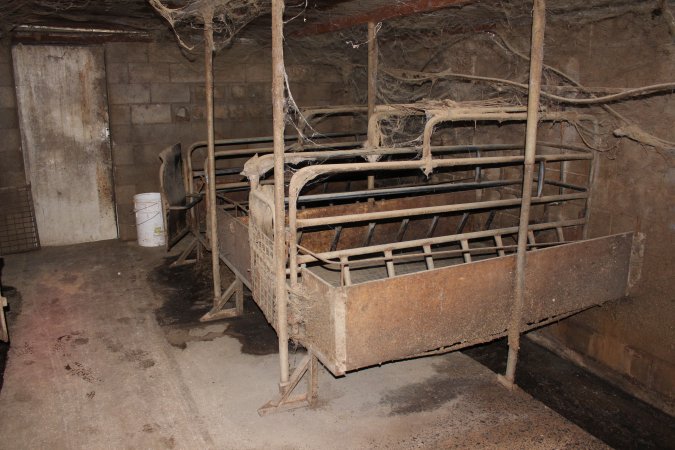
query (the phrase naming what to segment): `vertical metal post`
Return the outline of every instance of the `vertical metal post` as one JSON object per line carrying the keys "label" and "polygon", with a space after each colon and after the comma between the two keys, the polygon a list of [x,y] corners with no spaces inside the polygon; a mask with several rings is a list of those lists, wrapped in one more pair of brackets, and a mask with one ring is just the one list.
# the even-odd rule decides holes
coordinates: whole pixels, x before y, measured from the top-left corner
{"label": "vertical metal post", "polygon": [[520,343],[520,331],[525,299],[525,279],[526,255],[534,170],[539,112],[539,105],[543,64],[543,55],[545,24],[545,0],[534,0],[533,13],[528,101],[526,133],[522,197],[517,248],[517,261],[515,287],[515,299],[508,334],[509,349],[506,372],[502,380],[507,387],[513,387]]}
{"label": "vertical metal post", "polygon": [[[370,120],[374,113],[377,97],[377,83],[378,61],[378,49],[376,23],[370,21],[368,24],[368,120]],[[375,188],[375,179],[373,175],[369,175],[367,181],[367,189],[371,190]]]}
{"label": "vertical metal post", "polygon": [[217,229],[216,200],[215,155],[214,120],[213,89],[213,28],[212,23],[213,11],[204,10],[204,46],[205,68],[205,83],[207,118],[207,176],[208,200],[207,204],[209,223],[209,239],[211,247],[212,267],[214,298],[214,304],[218,303],[222,295],[221,286],[220,270],[219,247]]}
{"label": "vertical metal post", "polygon": [[283,46],[283,16],[285,4],[283,0],[272,0],[272,77],[274,160],[274,239],[275,285],[277,321],[277,329],[279,348],[280,374],[280,390],[286,390],[289,380],[287,298],[286,284],[286,253],[284,189],[284,129],[285,119],[284,102],[285,98],[284,87],[285,72]]}

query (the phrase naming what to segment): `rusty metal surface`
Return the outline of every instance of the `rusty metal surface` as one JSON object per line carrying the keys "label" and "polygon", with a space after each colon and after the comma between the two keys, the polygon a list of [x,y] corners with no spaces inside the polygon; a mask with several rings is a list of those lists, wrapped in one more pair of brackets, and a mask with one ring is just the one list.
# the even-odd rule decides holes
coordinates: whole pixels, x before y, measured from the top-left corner
{"label": "rusty metal surface", "polygon": [[309,270],[303,270],[303,282],[298,296],[291,295],[291,302],[301,300],[302,304],[291,309],[300,309],[301,313],[312,319],[305,321],[301,336],[294,336],[307,348],[335,375],[343,375],[346,371],[345,344],[345,317],[346,291],[341,288],[334,288]]}
{"label": "rusty metal surface", "polygon": [[247,217],[236,217],[221,208],[217,208],[217,214],[219,242],[219,251],[220,257],[233,272],[240,277],[246,286],[251,290],[251,257],[249,239],[249,230],[247,225],[244,220]]}
{"label": "rusty metal surface", "polygon": [[[454,266],[342,288],[327,288],[302,271],[311,307],[305,309],[307,333],[302,344],[316,347],[325,365],[336,374],[384,362],[412,356],[444,347],[457,347],[488,341],[505,335],[511,315],[515,266],[515,255]],[[527,330],[554,317],[560,317],[623,296],[627,284],[633,234],[627,233],[528,252],[525,312],[521,330]],[[340,364],[335,343],[328,343],[331,336],[345,336],[344,367]],[[317,324],[329,325],[322,335],[312,323],[315,319]],[[340,310],[344,306],[344,327],[342,331]]]}
{"label": "rusty metal surface", "polygon": [[[405,198],[389,199],[351,204],[311,208],[298,211],[298,218],[304,219],[334,215],[376,212],[410,208],[442,205],[475,201],[477,194],[473,191],[458,192]],[[304,232],[300,242],[302,246],[312,251],[321,252],[329,250],[335,234],[334,230],[327,230],[309,230]],[[369,224],[360,223],[355,225],[346,225],[343,229],[336,250],[359,247],[363,245]],[[386,223],[379,222],[370,243],[375,244],[391,242],[393,236],[395,237],[400,225],[399,221]],[[410,226],[405,236],[406,240],[424,238],[433,218],[420,218],[415,220],[415,226]],[[446,217],[441,218],[438,224],[438,230],[447,230],[456,228],[458,217]]]}
{"label": "rusty metal surface", "polygon": [[529,323],[535,323],[547,317],[587,307],[623,297],[627,286],[633,238],[635,233],[626,233],[588,240],[560,246],[554,248],[529,252],[525,274],[525,306],[522,325]]}

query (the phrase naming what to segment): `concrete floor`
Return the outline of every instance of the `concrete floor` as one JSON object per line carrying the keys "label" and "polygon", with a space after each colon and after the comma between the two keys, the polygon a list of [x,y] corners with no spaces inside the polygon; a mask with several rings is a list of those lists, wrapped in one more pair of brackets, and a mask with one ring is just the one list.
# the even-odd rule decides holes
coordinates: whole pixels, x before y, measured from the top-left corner
{"label": "concrete floor", "polygon": [[[143,249],[132,243],[109,241],[57,248],[6,257],[1,281],[18,289],[23,299],[20,313],[11,327],[12,342],[0,399],[0,448],[22,449],[175,448],[197,449],[208,448],[478,448],[606,448],[604,444],[521,391],[509,392],[496,382],[494,373],[461,353],[406,361],[363,370],[338,379],[323,371],[320,378],[320,403],[315,409],[288,412],[260,418],[255,410],[275,394],[279,366],[276,355],[248,342],[242,323],[265,332],[250,307],[246,318],[208,324],[168,319],[167,303],[191,291],[184,285],[195,269],[166,270],[166,253],[161,249]],[[208,305],[204,301],[191,307],[196,311]],[[183,283],[180,287],[167,284],[175,279]]]}

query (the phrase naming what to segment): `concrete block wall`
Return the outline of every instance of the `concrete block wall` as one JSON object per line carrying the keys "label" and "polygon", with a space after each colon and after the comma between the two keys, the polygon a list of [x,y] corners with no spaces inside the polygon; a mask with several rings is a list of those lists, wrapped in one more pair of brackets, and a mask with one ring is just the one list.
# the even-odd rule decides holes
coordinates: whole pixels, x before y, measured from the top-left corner
{"label": "concrete block wall", "polygon": [[[675,411],[675,306],[673,301],[675,256],[672,199],[675,194],[675,170],[671,157],[663,152],[626,139],[616,142],[609,139],[604,144],[619,144],[612,152],[599,158],[600,170],[593,197],[590,231],[592,237],[631,231],[640,231],[646,234],[646,246],[641,281],[629,296],[600,308],[595,308],[548,328],[544,334],[585,358],[591,365],[603,367],[637,394],[671,413]],[[675,69],[675,50],[666,24],[661,16],[627,16],[581,27],[572,34],[568,29],[550,28],[546,61],[573,73],[586,86],[635,87],[671,80]],[[632,119],[645,130],[671,142],[675,141],[675,97],[671,94],[620,103],[612,106],[621,114]]]}
{"label": "concrete block wall", "polygon": [[[590,226],[591,238],[632,231],[640,231],[646,234],[646,246],[641,281],[629,296],[589,310],[545,328],[540,332],[552,345],[603,376],[666,411],[675,412],[675,306],[674,298],[675,228],[672,201],[675,195],[675,169],[671,153],[624,139],[618,140],[611,136],[614,126],[603,127],[601,147],[612,151],[598,154],[599,175],[594,187]],[[628,88],[668,82],[675,72],[675,51],[666,21],[661,15],[635,13],[599,22],[572,26],[549,21],[546,28],[545,63],[564,71],[585,86],[601,88]],[[495,52],[496,46],[478,37],[470,37],[430,68],[438,71],[451,67],[454,72],[513,79],[513,74],[527,71],[527,63],[502,51]],[[632,120],[645,130],[665,140],[675,143],[675,95],[668,93],[612,104],[612,108]],[[513,47],[528,53],[530,30],[525,24],[499,29]],[[604,123],[613,123],[601,108],[586,108],[581,111],[594,114]],[[557,137],[582,145],[572,128]],[[426,62],[435,51],[430,48],[429,53],[416,59]],[[474,89],[467,98],[477,98],[482,94]],[[566,211],[576,216],[582,212],[578,211]],[[574,172],[585,173],[579,166]],[[560,132],[557,126],[551,132]]]}
{"label": "concrete block wall", "polygon": [[15,89],[11,56],[11,47],[3,42],[0,46],[0,187],[17,186],[26,184],[23,156],[21,150],[21,140],[18,122]]}
{"label": "concrete block wall", "polygon": [[[158,191],[159,151],[180,141],[185,151],[193,142],[206,140],[205,100],[203,58],[197,57],[192,61],[183,55],[176,44],[170,43],[109,43],[105,45],[107,78],[117,207],[120,238],[128,240],[135,239],[136,234],[133,210],[133,194]],[[272,120],[271,99],[271,56],[269,50],[253,45],[235,44],[232,48],[221,51],[214,60],[214,72],[215,134],[217,139],[271,135]],[[342,77],[322,67],[304,63],[296,64],[292,63],[287,67],[295,101],[301,106],[354,103],[353,96]]]}

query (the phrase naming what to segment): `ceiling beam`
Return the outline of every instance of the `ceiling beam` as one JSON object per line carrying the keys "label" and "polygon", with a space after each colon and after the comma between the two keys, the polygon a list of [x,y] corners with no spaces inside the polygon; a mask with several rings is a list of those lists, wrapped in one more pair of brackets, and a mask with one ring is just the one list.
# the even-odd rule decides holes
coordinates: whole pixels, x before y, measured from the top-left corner
{"label": "ceiling beam", "polygon": [[429,12],[452,6],[462,6],[473,2],[476,0],[406,0],[408,1],[398,2],[392,5],[377,8],[365,13],[351,16],[337,17],[324,22],[307,26],[290,34],[293,37],[302,37],[333,32],[372,22],[376,23],[384,21],[416,14]]}

